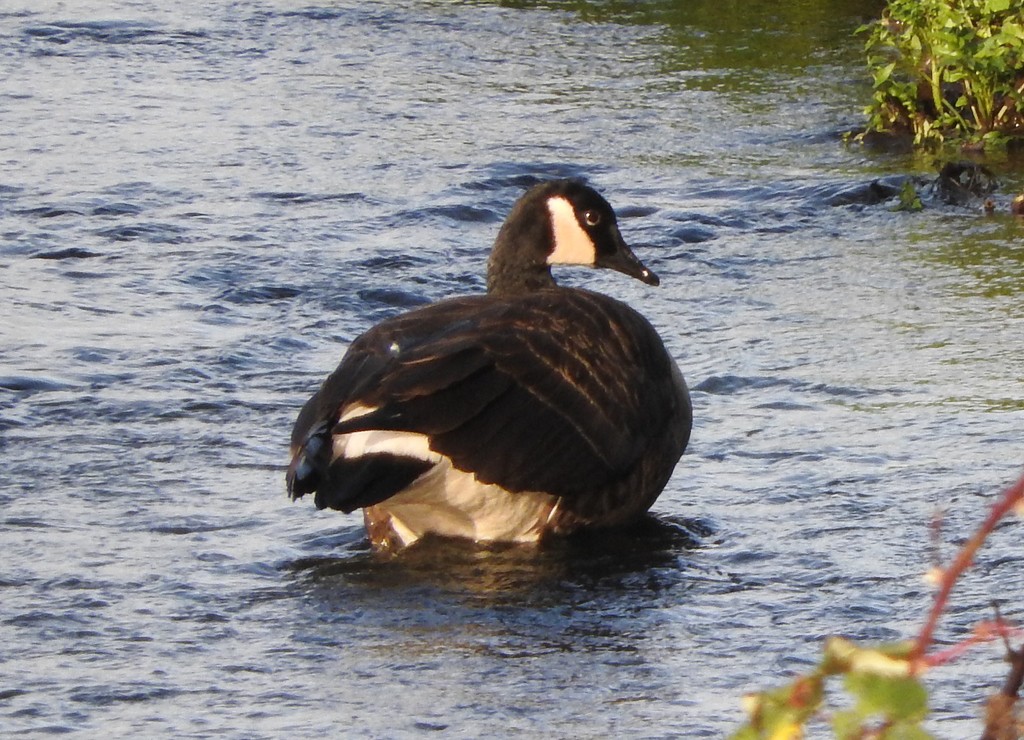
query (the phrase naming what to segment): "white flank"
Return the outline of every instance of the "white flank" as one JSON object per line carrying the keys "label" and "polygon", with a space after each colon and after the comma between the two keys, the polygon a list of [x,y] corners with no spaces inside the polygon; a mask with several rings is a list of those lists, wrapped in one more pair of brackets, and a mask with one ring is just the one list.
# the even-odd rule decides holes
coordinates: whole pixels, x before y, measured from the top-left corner
{"label": "white flank", "polygon": [[[366,509],[366,519],[387,524],[402,546],[407,546],[429,533],[480,541],[536,542],[545,529],[557,505],[557,499],[549,494],[531,492],[511,493],[497,485],[480,483],[473,474],[456,469],[449,458],[431,450],[428,436],[414,432],[369,430],[333,436],[333,459],[345,458],[352,459],[371,454],[388,454],[427,461],[434,465],[402,491],[389,499]],[[342,421],[363,416],[376,409],[356,404],[341,415]]]}
{"label": "white flank", "polygon": [[558,196],[547,199],[547,204],[553,228],[554,248],[548,258],[548,264],[594,265],[596,258],[596,248],[591,238],[578,222],[573,206],[566,198]]}
{"label": "white flank", "polygon": [[338,421],[344,421],[371,413],[377,410],[377,407],[371,407],[360,404],[356,404],[347,408],[340,417]]}
{"label": "white flank", "polygon": [[372,430],[334,436],[333,441],[333,460],[342,457],[352,459],[365,455],[381,453],[410,457],[434,463],[439,462],[443,457],[429,449],[429,439],[424,435],[411,432]]}
{"label": "white flank", "polygon": [[441,456],[441,462],[421,476],[402,492],[368,510],[367,516],[376,520],[389,519],[392,531],[405,547],[428,533],[477,541],[537,542],[557,505],[557,499],[549,494],[530,492],[511,493],[496,485],[480,483],[473,474],[455,469],[448,458]]}
{"label": "white flank", "polygon": [[[345,457],[350,459],[369,454],[382,453],[411,457],[430,462],[438,462],[442,457],[430,450],[428,438],[424,435],[411,432],[376,430],[369,430],[333,436],[333,459]],[[339,422],[364,416],[377,410],[378,408],[357,404],[346,409],[340,417]]]}

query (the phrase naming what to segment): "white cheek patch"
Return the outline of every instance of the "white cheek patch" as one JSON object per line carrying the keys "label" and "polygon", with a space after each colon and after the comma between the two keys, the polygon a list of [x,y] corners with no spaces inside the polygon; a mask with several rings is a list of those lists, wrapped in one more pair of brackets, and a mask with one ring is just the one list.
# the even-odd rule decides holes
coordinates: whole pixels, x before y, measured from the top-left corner
{"label": "white cheek patch", "polygon": [[548,258],[548,264],[594,265],[596,260],[596,247],[590,236],[579,224],[572,204],[564,197],[553,197],[546,200],[551,219],[554,237],[554,248]]}

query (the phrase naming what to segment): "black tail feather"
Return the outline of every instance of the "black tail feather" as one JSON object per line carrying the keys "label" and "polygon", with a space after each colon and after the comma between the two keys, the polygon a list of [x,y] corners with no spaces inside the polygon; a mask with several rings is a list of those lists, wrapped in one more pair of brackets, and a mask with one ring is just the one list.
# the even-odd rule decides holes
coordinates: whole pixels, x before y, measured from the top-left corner
{"label": "black tail feather", "polygon": [[432,467],[432,462],[384,453],[376,453],[352,459],[340,458],[331,464],[326,475],[317,482],[315,504],[318,509],[332,508],[346,513],[382,502],[399,492]]}
{"label": "black tail feather", "polygon": [[316,491],[330,463],[331,451],[331,436],[326,424],[322,424],[308,436],[299,449],[295,451],[286,475],[287,489],[292,500],[296,500],[306,494]]}

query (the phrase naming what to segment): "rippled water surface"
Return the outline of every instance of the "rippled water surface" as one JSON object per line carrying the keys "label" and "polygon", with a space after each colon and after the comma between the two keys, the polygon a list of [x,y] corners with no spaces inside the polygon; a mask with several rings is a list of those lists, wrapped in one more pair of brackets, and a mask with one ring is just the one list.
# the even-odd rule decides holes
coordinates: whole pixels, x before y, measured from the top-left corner
{"label": "rippled water surface", "polygon": [[[1024,189],[1020,160],[990,162],[1002,182],[994,217],[975,207],[936,206],[912,215],[862,197],[873,179],[930,173],[932,162],[844,147],[839,133],[857,125],[868,91],[853,29],[878,10],[874,2],[637,3],[115,2],[6,1],[0,9],[0,528],[0,726],[5,734],[210,737],[414,736],[721,737],[741,721],[741,694],[777,684],[814,661],[826,634],[885,641],[913,636],[931,599],[921,576],[935,553],[928,524],[944,511],[940,551],[947,556],[1020,468],[1024,419],[1024,224],[1005,213],[1010,194]],[[617,275],[560,274],[631,302],[655,323],[692,386],[696,421],[691,447],[644,526],[613,538],[557,544],[540,552],[431,542],[391,561],[368,551],[359,519],[287,501],[282,483],[288,433],[297,410],[357,333],[383,317],[430,300],[482,289],[487,247],[521,189],[543,177],[586,176],[619,209],[624,236],[663,279],[656,290]],[[939,630],[943,643],[961,638],[998,597],[1017,620],[1023,578],[1017,529],[996,534]],[[938,735],[977,736],[978,701],[1003,679],[997,648],[984,648],[929,678]]]}

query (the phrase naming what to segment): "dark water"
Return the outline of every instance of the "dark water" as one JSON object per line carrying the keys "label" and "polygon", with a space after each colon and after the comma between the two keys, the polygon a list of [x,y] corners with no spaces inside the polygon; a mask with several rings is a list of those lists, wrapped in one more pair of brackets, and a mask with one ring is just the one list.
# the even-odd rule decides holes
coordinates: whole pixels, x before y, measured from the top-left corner
{"label": "dark water", "polygon": [[[944,511],[943,554],[950,554],[1021,465],[1024,416],[1024,225],[1005,213],[1009,195],[1024,188],[1021,161],[1003,158],[991,163],[1003,183],[993,218],[974,206],[899,213],[849,197],[877,177],[931,173],[932,161],[843,147],[838,133],[857,124],[868,93],[852,29],[877,10],[877,3],[563,3],[5,2],[0,10],[0,505],[0,727],[5,735],[232,737],[419,736],[721,737],[740,722],[742,693],[774,685],[814,661],[826,634],[885,641],[914,635],[929,603],[930,519]],[[619,210],[625,236],[663,280],[656,290],[614,275],[563,274],[637,305],[659,329],[692,385],[696,419],[692,445],[645,527],[610,540],[564,543],[541,552],[429,544],[393,562],[368,552],[358,519],[287,502],[282,484],[287,435],[297,409],[359,330],[410,305],[482,289],[485,254],[503,216],[523,188],[540,177],[586,175]],[[1024,577],[1016,528],[998,533],[957,595],[939,639],[961,638],[998,597],[1016,620]],[[929,678],[938,735],[977,736],[978,701],[1003,679],[998,648],[984,648]]]}

